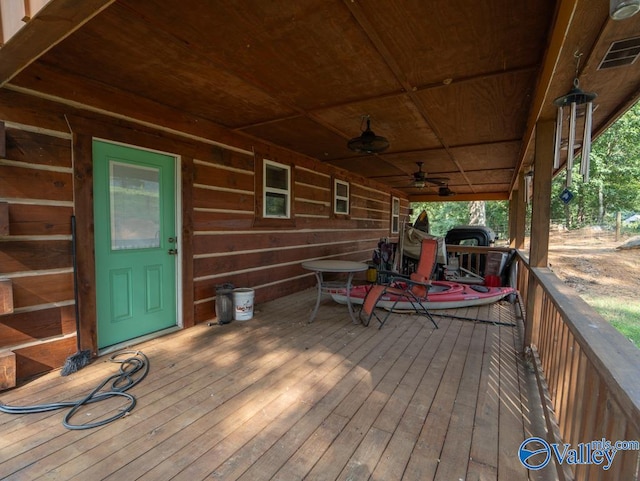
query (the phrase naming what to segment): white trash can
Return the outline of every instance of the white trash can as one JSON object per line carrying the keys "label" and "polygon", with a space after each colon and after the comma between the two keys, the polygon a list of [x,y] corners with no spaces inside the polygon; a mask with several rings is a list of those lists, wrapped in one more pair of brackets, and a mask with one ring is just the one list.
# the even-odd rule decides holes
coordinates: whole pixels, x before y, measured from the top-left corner
{"label": "white trash can", "polygon": [[233,302],[234,320],[241,321],[252,319],[253,315],[254,297],[254,289],[250,288],[235,288],[232,294]]}

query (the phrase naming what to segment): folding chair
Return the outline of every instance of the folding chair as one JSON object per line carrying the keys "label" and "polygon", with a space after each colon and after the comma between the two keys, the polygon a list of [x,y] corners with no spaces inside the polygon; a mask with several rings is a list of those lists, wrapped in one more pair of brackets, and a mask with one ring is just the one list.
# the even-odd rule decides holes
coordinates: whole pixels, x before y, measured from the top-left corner
{"label": "folding chair", "polygon": [[[359,315],[360,321],[367,327],[372,317],[376,317],[379,323],[380,330],[400,300],[407,300],[416,311],[426,316],[437,329],[438,326],[431,315],[422,303],[421,299],[426,300],[428,290],[430,286],[430,279],[436,267],[437,243],[436,239],[423,239],[419,261],[416,272],[412,273],[408,279],[395,273],[396,277],[392,277],[389,284],[377,284],[371,287],[364,299]],[[376,311],[379,301],[386,295],[395,296],[395,301],[390,308],[386,309],[386,314],[381,318]]]}

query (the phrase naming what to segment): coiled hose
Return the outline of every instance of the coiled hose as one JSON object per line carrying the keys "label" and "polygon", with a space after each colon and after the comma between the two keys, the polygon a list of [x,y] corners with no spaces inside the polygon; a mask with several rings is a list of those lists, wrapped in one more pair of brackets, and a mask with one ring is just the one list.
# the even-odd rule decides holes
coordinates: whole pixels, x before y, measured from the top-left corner
{"label": "coiled hose", "polygon": [[[136,406],[136,397],[126,392],[145,378],[149,370],[149,361],[146,355],[140,351],[122,351],[111,356],[109,361],[120,364],[118,372],[108,377],[95,388],[86,396],[76,401],[59,402],[27,406],[10,406],[0,402],[0,411],[9,414],[25,414],[46,412],[66,408],[71,408],[64,417],[62,422],[64,427],[71,430],[81,430],[99,427],[114,421],[128,414]],[[114,415],[99,421],[82,424],[74,424],[69,420],[84,406],[109,399],[116,396],[123,397],[128,400],[128,405],[121,409]],[[110,388],[104,392],[100,391],[110,383]],[[134,354],[125,358],[121,356]]]}

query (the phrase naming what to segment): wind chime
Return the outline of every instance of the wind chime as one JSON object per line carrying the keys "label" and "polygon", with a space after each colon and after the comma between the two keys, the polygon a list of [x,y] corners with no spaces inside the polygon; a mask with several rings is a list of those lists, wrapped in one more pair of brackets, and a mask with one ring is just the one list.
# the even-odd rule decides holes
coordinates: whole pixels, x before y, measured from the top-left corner
{"label": "wind chime", "polygon": [[584,115],[584,127],[582,136],[580,172],[585,183],[589,181],[592,119],[593,109],[593,101],[598,94],[581,90],[579,86],[578,73],[581,54],[577,52],[573,55],[576,60],[576,70],[572,89],[565,95],[555,99],[554,103],[558,108],[556,121],[554,161],[554,169],[558,169],[560,165],[560,151],[563,144],[562,138],[563,134],[564,108],[568,106],[569,112],[566,171],[566,191],[571,187],[573,163],[576,151],[580,148],[580,144],[576,137],[577,118]]}

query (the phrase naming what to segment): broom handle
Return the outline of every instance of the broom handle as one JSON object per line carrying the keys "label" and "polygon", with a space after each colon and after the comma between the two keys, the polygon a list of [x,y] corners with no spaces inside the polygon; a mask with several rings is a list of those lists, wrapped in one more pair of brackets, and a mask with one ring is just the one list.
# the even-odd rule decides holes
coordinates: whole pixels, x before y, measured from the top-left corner
{"label": "broom handle", "polygon": [[73,272],[74,288],[74,296],[75,304],[74,302],[75,315],[76,331],[77,349],[78,353],[81,349],[80,334],[80,321],[78,299],[78,289],[77,270],[76,247],[76,220],[75,215],[71,215],[72,253]]}

